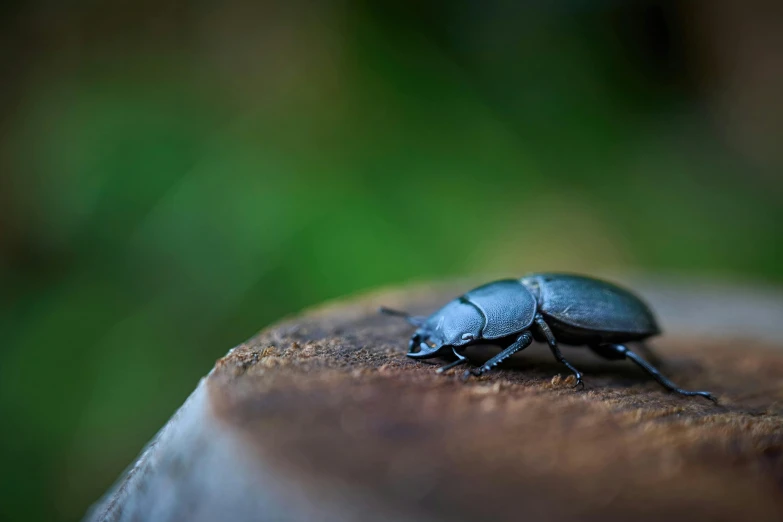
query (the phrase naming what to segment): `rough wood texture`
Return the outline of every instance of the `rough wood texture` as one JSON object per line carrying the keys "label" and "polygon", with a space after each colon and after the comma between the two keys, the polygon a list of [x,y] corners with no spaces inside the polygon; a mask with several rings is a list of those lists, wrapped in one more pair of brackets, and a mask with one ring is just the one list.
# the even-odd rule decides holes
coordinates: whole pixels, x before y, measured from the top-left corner
{"label": "rough wood texture", "polygon": [[722,400],[719,407],[701,398],[686,399],[668,393],[629,363],[602,361],[586,351],[564,348],[564,355],[585,374],[586,390],[572,391],[566,372],[543,347],[534,345],[500,370],[464,384],[457,375],[436,375],[434,366],[407,359],[404,353],[411,329],[404,322],[375,314],[378,303],[425,313],[456,293],[454,288],[385,293],[320,309],[266,330],[224,357],[181,411],[92,515],[95,520],[505,520],[600,521],[693,520],[783,520],[783,352],[772,343],[667,335],[652,345],[666,361],[665,373],[683,387],[713,391]]}

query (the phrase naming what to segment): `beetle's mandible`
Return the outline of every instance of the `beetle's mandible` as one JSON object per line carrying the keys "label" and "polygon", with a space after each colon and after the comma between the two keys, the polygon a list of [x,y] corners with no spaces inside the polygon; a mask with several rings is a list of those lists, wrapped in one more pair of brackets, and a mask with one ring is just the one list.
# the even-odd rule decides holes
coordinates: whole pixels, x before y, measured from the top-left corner
{"label": "beetle's mandible", "polygon": [[583,385],[582,374],[562,356],[558,344],[586,346],[602,357],[612,360],[629,359],[642,368],[666,389],[684,396],[699,396],[718,402],[710,392],[683,390],[666,378],[647,360],[627,347],[626,343],[637,342],[649,359],[655,359],[641,341],[660,333],[656,320],[647,305],[630,291],[604,281],[580,275],[553,273],[536,273],[521,278],[495,281],[476,288],[453,300],[428,317],[420,317],[382,307],[381,312],[402,317],[417,328],[410,340],[408,356],[417,359],[452,356],[456,360],[438,369],[439,373],[469,361],[463,353],[468,345],[489,344],[500,346],[503,350],[479,367],[465,372],[464,376],[480,375],[490,370],[515,353],[526,348],[535,340],[547,343],[555,358],[569,369],[576,378],[576,386]]}

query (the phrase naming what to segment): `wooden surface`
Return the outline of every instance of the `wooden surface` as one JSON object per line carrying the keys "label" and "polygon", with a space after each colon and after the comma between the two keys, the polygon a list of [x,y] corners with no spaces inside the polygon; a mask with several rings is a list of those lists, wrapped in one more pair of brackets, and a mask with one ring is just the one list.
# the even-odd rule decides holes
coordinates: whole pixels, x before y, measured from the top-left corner
{"label": "wooden surface", "polygon": [[[722,404],[669,394],[630,363],[603,361],[585,350],[564,348],[564,355],[585,374],[585,391],[570,388],[567,371],[554,361],[546,348],[535,344],[497,371],[466,383],[457,374],[437,375],[434,366],[404,357],[411,326],[376,313],[379,304],[425,313],[465,288],[456,286],[384,293],[315,310],[266,330],[221,359],[189,400],[88,518],[94,520],[573,520],[585,521],[710,520],[783,520],[783,352],[774,342],[709,337],[698,329],[716,318],[699,319],[700,309],[709,308],[715,315],[714,303],[687,312],[692,317],[673,333],[660,338],[651,345],[666,361],[663,372],[682,387],[714,391]],[[644,295],[654,303],[671,295],[658,286]],[[681,319],[664,310],[664,327]],[[753,307],[753,302],[735,302],[729,306]]]}

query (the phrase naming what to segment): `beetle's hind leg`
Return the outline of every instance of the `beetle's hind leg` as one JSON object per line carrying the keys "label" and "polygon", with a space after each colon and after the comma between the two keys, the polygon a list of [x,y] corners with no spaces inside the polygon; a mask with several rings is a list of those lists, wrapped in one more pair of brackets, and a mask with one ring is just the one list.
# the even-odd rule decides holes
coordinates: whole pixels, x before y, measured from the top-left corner
{"label": "beetle's hind leg", "polygon": [[672,382],[660,373],[660,371],[640,356],[623,345],[615,344],[604,344],[590,347],[597,354],[607,359],[614,360],[630,359],[632,361],[643,369],[665,388],[675,393],[685,396],[700,396],[709,399],[717,404],[717,400],[711,393],[704,391],[690,391],[679,388]]}
{"label": "beetle's hind leg", "polygon": [[641,342],[635,345],[638,350],[645,359],[651,364],[657,367],[662,367],[665,369],[666,365],[664,360],[659,357],[655,351],[650,348],[647,344]]}

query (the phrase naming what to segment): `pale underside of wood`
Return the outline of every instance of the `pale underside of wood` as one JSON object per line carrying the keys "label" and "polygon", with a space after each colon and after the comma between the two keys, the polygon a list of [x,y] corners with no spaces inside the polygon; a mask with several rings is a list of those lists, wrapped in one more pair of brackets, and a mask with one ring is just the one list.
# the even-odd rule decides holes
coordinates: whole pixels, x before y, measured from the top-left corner
{"label": "pale underside of wood", "polygon": [[503,365],[503,369],[465,383],[455,374],[437,375],[434,366],[404,357],[411,326],[375,312],[379,304],[427,313],[454,294],[454,289],[423,289],[413,292],[388,292],[315,310],[262,332],[223,357],[183,410],[113,493],[91,515],[97,520],[209,520],[218,515],[237,520],[517,520],[783,520],[783,352],[773,343],[665,335],[650,343],[665,361],[663,372],[684,388],[711,390],[722,400],[719,407],[701,398],[683,398],[669,393],[628,362],[603,361],[582,348],[563,348],[564,355],[585,374],[585,391],[570,388],[567,372],[543,346],[535,345]]}

